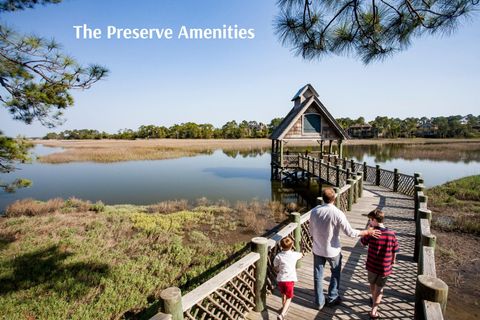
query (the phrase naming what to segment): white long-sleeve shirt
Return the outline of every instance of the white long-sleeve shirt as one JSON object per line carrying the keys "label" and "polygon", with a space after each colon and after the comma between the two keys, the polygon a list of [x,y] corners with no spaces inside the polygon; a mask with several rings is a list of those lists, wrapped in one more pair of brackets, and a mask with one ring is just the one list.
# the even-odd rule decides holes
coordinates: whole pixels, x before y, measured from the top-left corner
{"label": "white long-sleeve shirt", "polygon": [[309,224],[310,232],[313,239],[313,247],[312,251],[316,255],[324,257],[336,257],[341,251],[341,245],[339,235],[341,229],[347,236],[354,237],[358,237],[361,231],[352,229],[344,213],[332,204],[326,204],[324,205],[315,207],[311,213]]}

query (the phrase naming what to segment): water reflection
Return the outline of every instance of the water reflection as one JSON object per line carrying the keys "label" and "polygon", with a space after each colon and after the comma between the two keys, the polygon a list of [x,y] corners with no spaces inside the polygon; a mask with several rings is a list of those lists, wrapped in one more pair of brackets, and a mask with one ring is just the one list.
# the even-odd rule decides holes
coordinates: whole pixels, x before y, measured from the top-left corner
{"label": "water reflection", "polygon": [[[344,146],[343,151],[344,156],[348,158],[353,158],[360,162],[373,159],[376,164],[383,163],[396,159],[413,160],[445,161],[454,162],[461,162],[467,164],[474,162],[480,162],[480,142],[453,142],[451,143],[408,144],[387,144],[365,145],[348,145]],[[307,150],[311,151],[313,148],[301,148],[296,147],[287,149],[291,152],[299,153],[303,153]],[[335,146],[332,151],[338,152]]]}
{"label": "water reflection", "polygon": [[206,172],[211,173],[218,177],[227,179],[232,178],[236,178],[257,179],[262,180],[269,179],[269,173],[263,168],[227,167],[215,167],[213,168],[206,168],[202,171]]}
{"label": "water reflection", "polygon": [[[167,160],[149,161],[133,161],[104,164],[100,163],[77,163],[53,164],[35,163],[18,165],[22,169],[9,174],[0,175],[1,181],[11,181],[17,178],[26,178],[34,181],[31,188],[21,189],[13,194],[0,193],[0,211],[15,200],[29,197],[42,200],[58,197],[67,198],[72,196],[95,202],[100,200],[107,204],[152,204],[163,200],[184,199],[193,201],[204,196],[213,201],[224,199],[231,202],[246,201],[253,199],[281,201],[286,204],[292,202],[298,203],[300,208],[307,208],[315,204],[319,192],[317,184],[295,186],[270,180],[270,148],[257,148],[245,150],[210,150],[198,156]],[[346,146],[344,150],[345,156],[371,165],[380,164],[382,168],[392,170],[397,167],[400,172],[412,175],[416,171],[424,176],[427,188],[447,181],[469,175],[480,174],[480,143],[444,144],[427,145],[390,145]],[[36,145],[34,152],[43,155],[59,150]],[[286,148],[291,153],[305,152],[305,148]]]}

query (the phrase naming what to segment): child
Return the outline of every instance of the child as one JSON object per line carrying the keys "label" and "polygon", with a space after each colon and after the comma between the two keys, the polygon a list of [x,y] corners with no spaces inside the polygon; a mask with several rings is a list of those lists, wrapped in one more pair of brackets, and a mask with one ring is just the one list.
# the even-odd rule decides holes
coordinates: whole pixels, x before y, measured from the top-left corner
{"label": "child", "polygon": [[295,241],[290,237],[286,237],[281,240],[280,243],[282,250],[281,252],[277,254],[274,260],[274,267],[277,274],[277,280],[279,289],[282,295],[282,304],[283,306],[280,315],[278,315],[277,320],[283,320],[287,313],[291,301],[293,297],[294,283],[297,281],[296,266],[297,261],[303,256],[302,253],[291,250]]}
{"label": "child", "polygon": [[368,281],[370,285],[371,296],[371,310],[369,314],[370,319],[379,319],[378,308],[383,296],[383,289],[389,276],[392,272],[392,267],[395,262],[396,254],[399,250],[398,243],[394,231],[390,230],[384,226],[383,222],[384,218],[384,214],[380,209],[375,209],[368,214],[370,227],[381,231],[381,236],[377,239],[368,235],[361,238],[361,243],[364,245],[368,245],[368,254],[366,263],[366,267],[368,274]]}

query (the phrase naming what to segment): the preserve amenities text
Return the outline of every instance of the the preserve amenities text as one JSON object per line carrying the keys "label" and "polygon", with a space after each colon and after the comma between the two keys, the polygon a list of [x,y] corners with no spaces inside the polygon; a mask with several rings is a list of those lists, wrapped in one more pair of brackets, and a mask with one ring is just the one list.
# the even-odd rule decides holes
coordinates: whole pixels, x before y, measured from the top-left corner
{"label": "the preserve amenities text", "polygon": [[171,28],[127,28],[110,25],[103,29],[99,28],[91,28],[86,24],[73,26],[75,33],[75,38],[83,40],[96,39],[140,39],[162,40],[181,39],[198,40],[202,39],[239,40],[255,39],[255,30],[252,28],[242,28],[237,25],[223,25],[217,28],[190,28],[186,26],[181,26],[177,29]]}

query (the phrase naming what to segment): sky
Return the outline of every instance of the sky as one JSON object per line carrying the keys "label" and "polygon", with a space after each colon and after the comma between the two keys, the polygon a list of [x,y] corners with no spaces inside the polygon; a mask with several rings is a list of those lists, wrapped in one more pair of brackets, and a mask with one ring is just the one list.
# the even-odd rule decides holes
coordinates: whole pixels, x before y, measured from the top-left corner
{"label": "sky", "polygon": [[[125,1],[66,0],[56,5],[38,6],[33,9],[0,15],[0,22],[14,28],[17,32],[51,38],[62,44],[63,51],[85,65],[94,63],[106,66],[110,71],[109,76],[86,91],[72,91],[76,104],[65,112],[65,123],[54,129],[45,128],[37,123],[29,125],[13,120],[4,108],[0,108],[0,128],[6,135],[38,137],[47,133],[75,129],[95,129],[112,133],[127,128],[136,130],[141,125],[169,126],[185,122],[210,123],[218,127],[231,120],[253,120],[269,123],[271,119],[285,116],[292,107],[291,97],[304,85],[310,82],[319,94],[319,98],[334,117],[364,118],[372,121],[376,116],[411,117],[480,114],[480,14],[476,13],[451,36],[426,36],[414,40],[410,48],[380,62],[365,65],[359,60],[352,57],[327,56],[320,60],[306,61],[293,55],[290,49],[281,45],[274,33],[273,20],[279,12],[274,1],[243,0]],[[255,39],[237,40],[188,40],[175,37],[181,26],[189,28],[220,28],[225,25],[255,30]],[[128,40],[106,39],[106,28],[110,25],[120,28],[170,28],[174,30],[174,39],[132,39]],[[77,39],[73,26],[85,24],[102,30],[102,39]]]}

